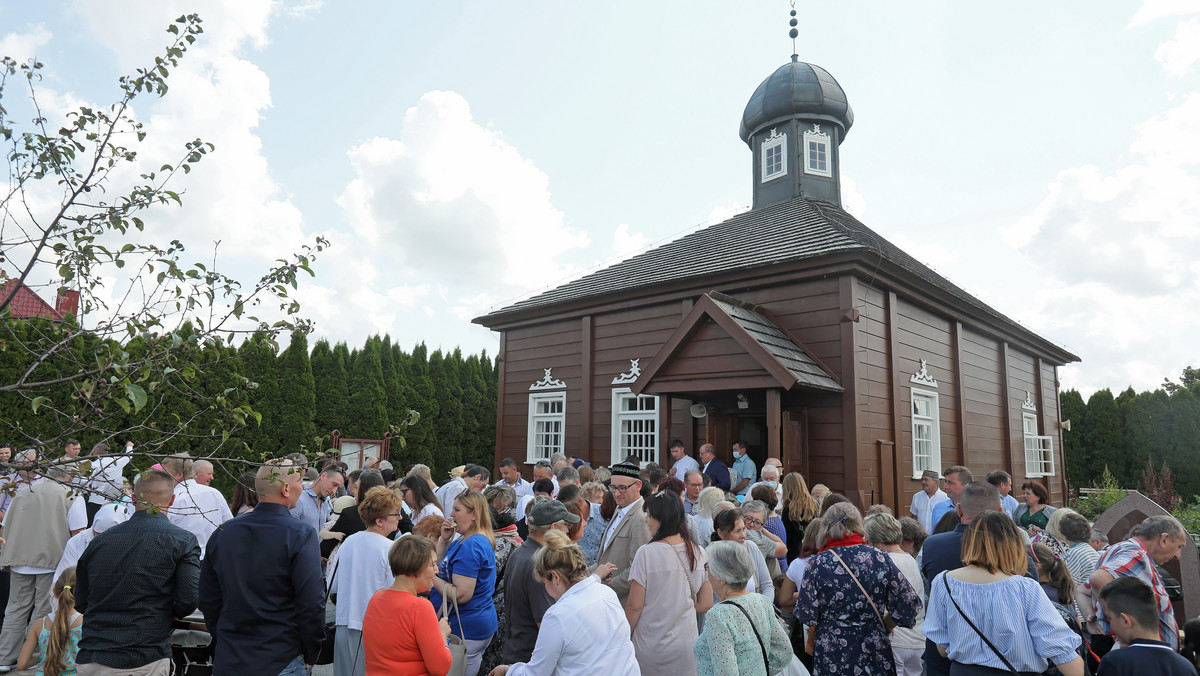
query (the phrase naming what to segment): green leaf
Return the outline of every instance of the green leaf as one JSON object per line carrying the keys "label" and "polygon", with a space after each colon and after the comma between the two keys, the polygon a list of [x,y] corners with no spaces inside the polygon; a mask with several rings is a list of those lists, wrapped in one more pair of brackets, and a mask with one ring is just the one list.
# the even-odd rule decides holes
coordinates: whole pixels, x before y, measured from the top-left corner
{"label": "green leaf", "polygon": [[[132,383],[126,383],[124,388],[133,406],[133,411],[140,411],[147,404],[147,395],[145,390],[139,385]],[[125,400],[117,400],[122,403]]]}
{"label": "green leaf", "polygon": [[33,413],[37,413],[42,404],[50,400],[45,396],[38,396],[33,399],[31,403]]}

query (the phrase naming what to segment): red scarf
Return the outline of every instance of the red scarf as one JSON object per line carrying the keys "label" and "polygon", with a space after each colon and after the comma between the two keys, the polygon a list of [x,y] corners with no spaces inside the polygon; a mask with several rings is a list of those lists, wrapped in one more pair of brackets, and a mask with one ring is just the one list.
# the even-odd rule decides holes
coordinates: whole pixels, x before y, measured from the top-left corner
{"label": "red scarf", "polygon": [[863,536],[856,534],[851,534],[843,539],[830,539],[820,551],[824,551],[838,547],[857,545],[865,545],[866,542]]}

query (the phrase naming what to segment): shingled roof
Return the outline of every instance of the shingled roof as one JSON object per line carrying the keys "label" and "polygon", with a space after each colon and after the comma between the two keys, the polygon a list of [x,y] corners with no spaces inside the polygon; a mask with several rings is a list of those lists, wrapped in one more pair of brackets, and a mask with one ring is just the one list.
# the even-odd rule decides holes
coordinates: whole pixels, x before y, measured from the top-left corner
{"label": "shingled roof", "polygon": [[841,253],[861,253],[872,266],[882,258],[991,318],[1008,329],[1035,339],[1068,361],[1078,361],[1078,357],[1054,345],[994,309],[887,241],[837,205],[819,200],[798,198],[742,213],[741,214],[473,320],[487,326],[528,313],[586,299],[597,301],[635,290],[650,292],[656,287],[687,280],[697,280],[733,271],[747,271]]}

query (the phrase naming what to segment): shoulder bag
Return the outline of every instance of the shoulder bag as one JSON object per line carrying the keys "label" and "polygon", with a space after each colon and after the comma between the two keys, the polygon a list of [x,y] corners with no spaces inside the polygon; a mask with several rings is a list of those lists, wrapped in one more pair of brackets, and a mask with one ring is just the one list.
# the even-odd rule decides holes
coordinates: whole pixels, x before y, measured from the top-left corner
{"label": "shoulder bag", "polygon": [[[319,665],[328,665],[333,663],[336,626],[336,622],[326,622],[324,625],[324,637],[321,642],[318,656],[314,664]],[[330,597],[331,584],[340,564],[340,560],[335,563],[327,584],[327,590],[325,598],[322,605],[326,606]]]}
{"label": "shoulder bag", "polygon": [[839,562],[851,577],[867,599],[881,625],[887,634],[891,634],[897,625],[894,619],[888,614],[881,614],[871,596],[861,584],[853,572],[839,555],[832,548],[829,551]]}
{"label": "shoulder bag", "polygon": [[[452,661],[450,669],[445,676],[466,676],[467,648],[464,638],[451,634],[447,637],[447,647],[451,653]],[[449,610],[448,605],[452,607],[461,631],[462,627],[455,587],[451,584],[446,587],[449,593],[443,594],[441,607],[437,616],[439,620],[443,618],[449,619]]]}
{"label": "shoulder bag", "polygon": [[1015,675],[1019,673],[1006,658],[966,615],[954,599],[950,591],[947,579],[948,572],[943,575],[943,581],[946,591],[948,597],[960,615],[968,624],[971,628],[985,643],[988,647],[1001,661],[1010,672]]}

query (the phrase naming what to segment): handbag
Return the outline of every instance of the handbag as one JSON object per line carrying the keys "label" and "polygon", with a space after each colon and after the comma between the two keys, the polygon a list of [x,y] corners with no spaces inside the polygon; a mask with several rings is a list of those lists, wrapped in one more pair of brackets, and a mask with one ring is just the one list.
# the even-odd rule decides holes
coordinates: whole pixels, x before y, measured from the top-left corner
{"label": "handbag", "polygon": [[[467,647],[464,638],[451,634],[447,637],[447,647],[450,651],[452,660],[450,669],[445,676],[465,676],[467,664]],[[449,593],[443,594],[442,603],[438,615],[439,620],[443,618],[449,619],[449,612],[448,605],[452,606],[461,631],[462,626],[456,594],[453,585],[446,585]]]}
{"label": "handbag", "polygon": [[856,584],[866,597],[872,608],[877,618],[887,634],[891,634],[897,626],[897,624],[890,614],[881,614],[871,596],[861,584],[853,572],[842,559],[834,550],[830,549],[829,552],[834,555],[842,566],[850,575]]}
{"label": "handbag", "polygon": [[[328,665],[333,663],[334,659],[334,650],[336,627],[336,622],[326,622],[324,625],[324,636],[321,642],[318,656],[314,663],[316,665]],[[341,560],[335,563],[332,573],[329,578],[329,583],[323,603],[323,607],[327,604],[330,597],[331,583],[337,572]]]}

